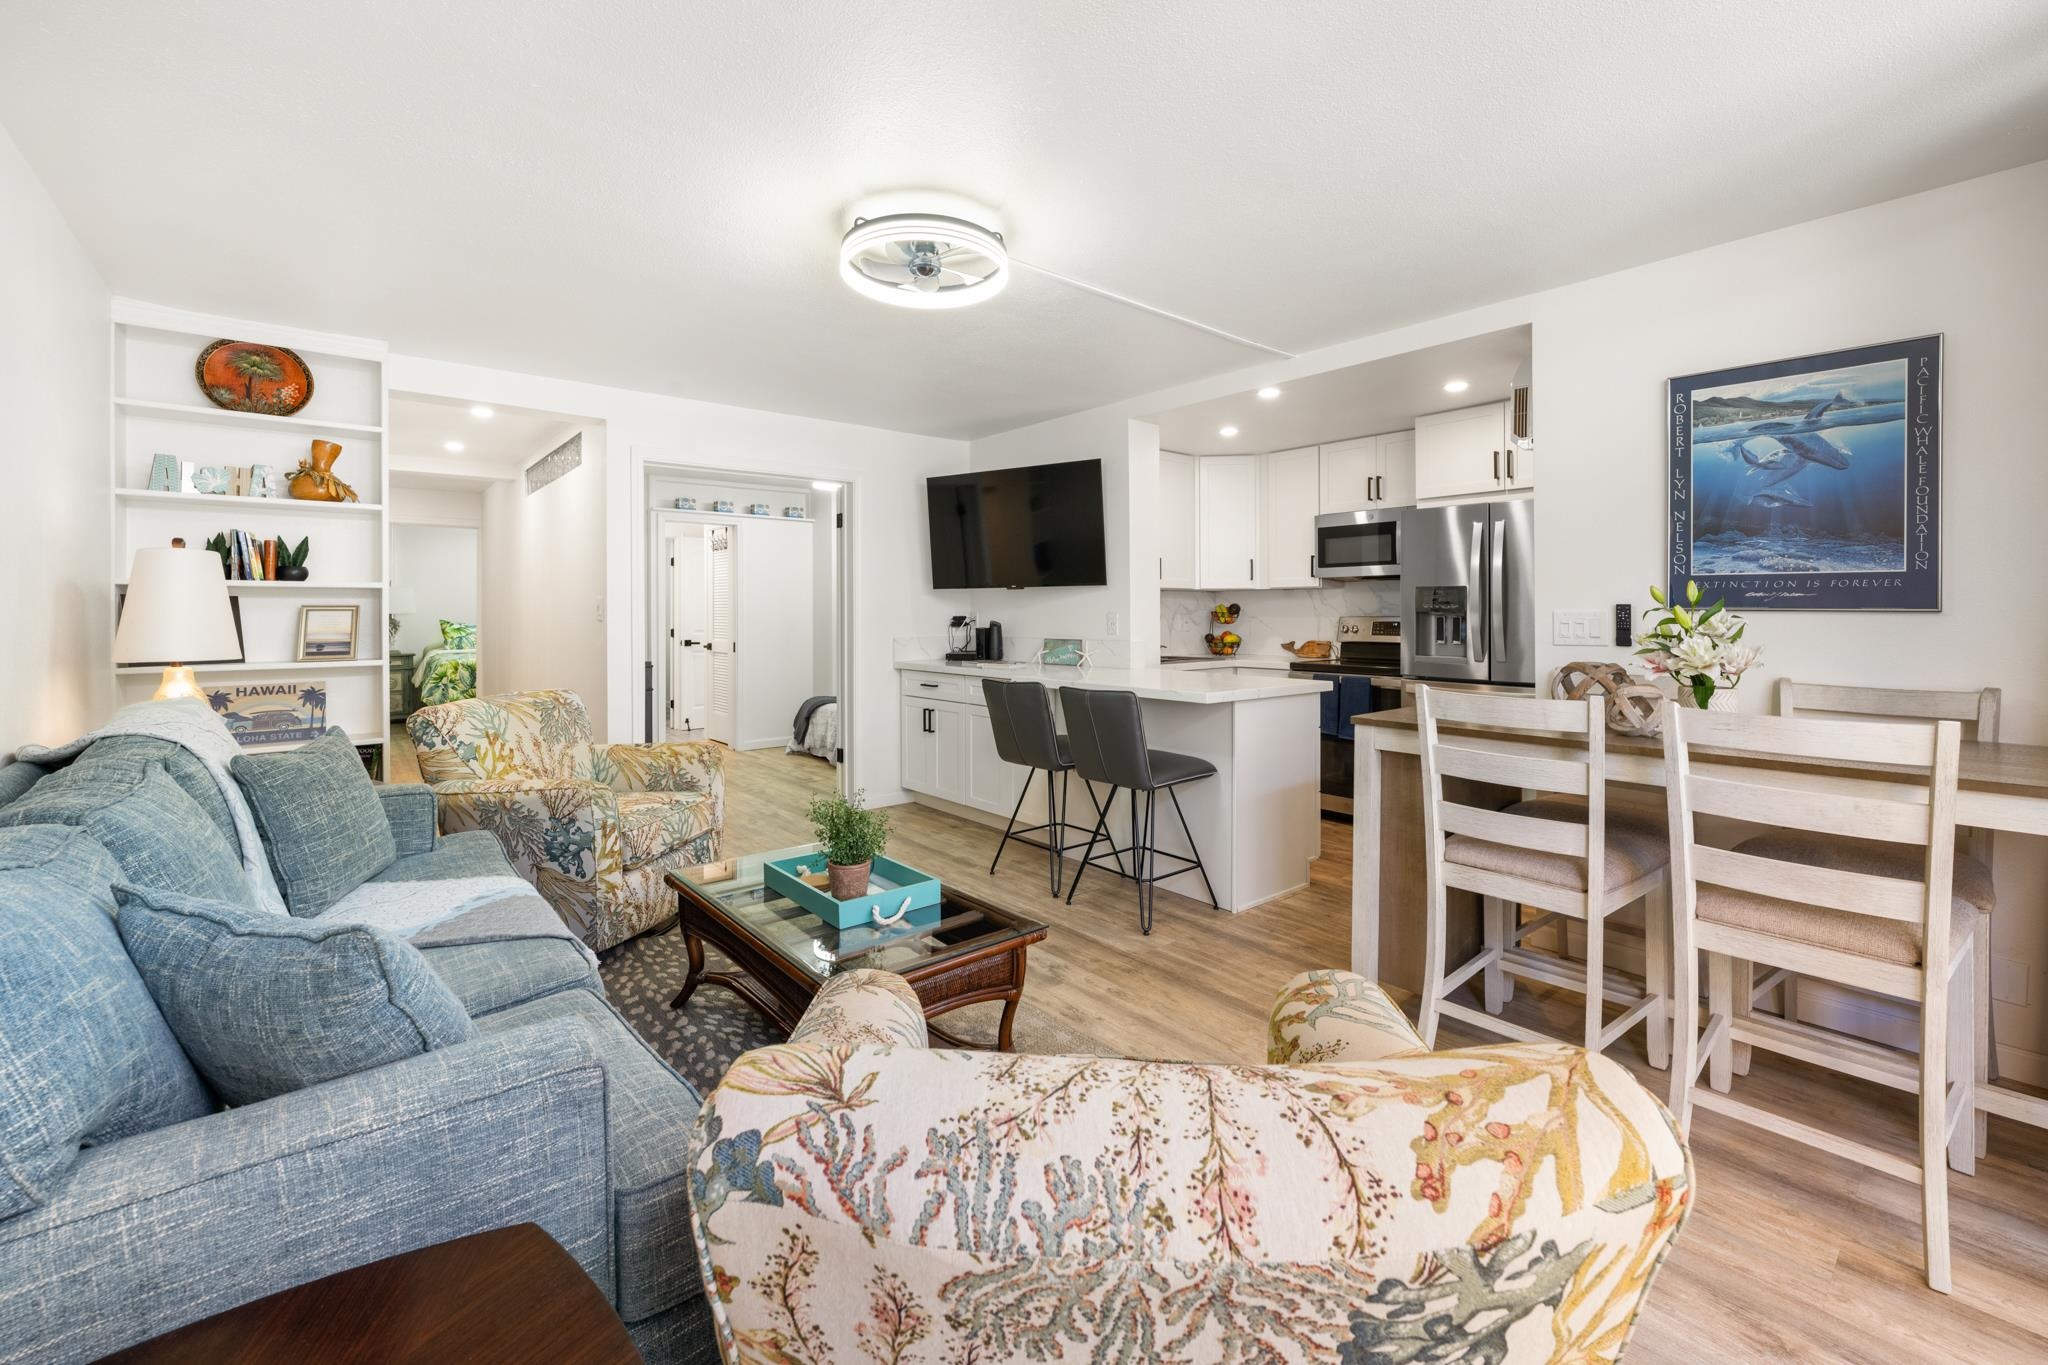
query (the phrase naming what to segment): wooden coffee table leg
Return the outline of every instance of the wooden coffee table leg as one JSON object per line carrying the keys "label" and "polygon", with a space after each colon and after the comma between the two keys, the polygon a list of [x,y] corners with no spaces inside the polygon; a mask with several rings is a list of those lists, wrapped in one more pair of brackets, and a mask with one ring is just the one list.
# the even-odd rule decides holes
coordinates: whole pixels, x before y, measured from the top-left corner
{"label": "wooden coffee table leg", "polygon": [[1009,1053],[1014,1051],[1012,1030],[1015,1017],[1018,1011],[1021,1000],[1021,991],[1010,993],[1005,999],[1000,1020],[996,1051]]}
{"label": "wooden coffee table leg", "polygon": [[705,974],[705,959],[703,942],[685,921],[680,927],[683,937],[689,964],[686,979],[681,989],[670,1003],[670,1009],[680,1009],[687,1003]]}

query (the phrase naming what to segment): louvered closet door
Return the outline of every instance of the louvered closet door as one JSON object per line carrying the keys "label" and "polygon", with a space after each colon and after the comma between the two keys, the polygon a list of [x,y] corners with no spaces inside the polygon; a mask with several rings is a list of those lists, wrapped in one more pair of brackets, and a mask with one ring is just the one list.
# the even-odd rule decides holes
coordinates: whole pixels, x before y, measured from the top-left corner
{"label": "louvered closet door", "polygon": [[730,745],[735,743],[737,712],[737,670],[736,647],[737,619],[736,558],[733,527],[717,526],[708,528],[710,577],[709,668],[709,693],[706,728],[711,739]]}

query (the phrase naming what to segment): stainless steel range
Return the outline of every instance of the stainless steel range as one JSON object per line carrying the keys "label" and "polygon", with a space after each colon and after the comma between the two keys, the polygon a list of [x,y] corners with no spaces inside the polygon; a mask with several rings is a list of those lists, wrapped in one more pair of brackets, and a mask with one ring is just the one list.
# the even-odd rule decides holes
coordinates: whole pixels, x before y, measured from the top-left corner
{"label": "stainless steel range", "polygon": [[1331,689],[1322,695],[1321,746],[1321,805],[1326,815],[1349,815],[1352,810],[1354,746],[1353,715],[1398,707],[1401,703],[1402,623],[1399,617],[1343,617],[1338,621],[1332,659],[1320,661],[1297,660],[1289,671],[1330,681]]}

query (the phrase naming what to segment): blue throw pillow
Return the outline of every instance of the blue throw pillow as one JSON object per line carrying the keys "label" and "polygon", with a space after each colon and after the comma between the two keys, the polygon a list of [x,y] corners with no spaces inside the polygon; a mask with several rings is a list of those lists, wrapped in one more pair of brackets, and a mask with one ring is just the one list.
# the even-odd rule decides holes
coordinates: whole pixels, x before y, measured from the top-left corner
{"label": "blue throw pillow", "polygon": [[327,925],[165,891],[119,886],[119,936],[173,1032],[213,1090],[231,1104],[247,1104],[466,1041],[476,1032],[461,1004],[416,948],[388,933],[358,925]]}
{"label": "blue throw pillow", "polygon": [[345,731],[330,729],[320,738],[296,750],[272,754],[239,754],[229,765],[248,802],[288,909],[294,916],[315,917],[397,860],[397,848],[380,798]]}
{"label": "blue throw pillow", "polygon": [[42,1203],[81,1148],[211,1113],[217,1109],[131,963],[115,927],[113,883],[122,877],[120,866],[98,843],[77,829],[53,826],[0,831],[0,1219]]}
{"label": "blue throw pillow", "polygon": [[0,826],[69,825],[81,828],[113,855],[126,881],[254,907],[255,897],[239,855],[211,820],[158,762],[134,762],[124,758],[99,760],[91,747],[72,764],[45,777],[18,800],[0,810]]}

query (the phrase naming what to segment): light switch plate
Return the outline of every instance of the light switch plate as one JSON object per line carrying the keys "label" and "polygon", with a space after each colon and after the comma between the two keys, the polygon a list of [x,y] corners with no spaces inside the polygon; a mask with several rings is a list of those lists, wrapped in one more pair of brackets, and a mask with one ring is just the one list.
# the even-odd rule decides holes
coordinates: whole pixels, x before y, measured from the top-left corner
{"label": "light switch plate", "polygon": [[1597,610],[1553,611],[1553,645],[1565,646],[1605,645],[1608,639],[1605,613]]}

